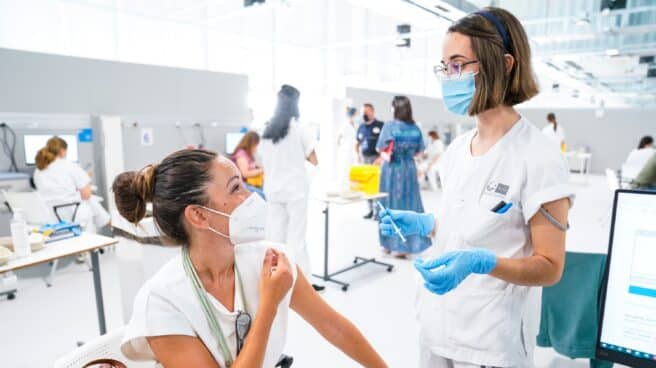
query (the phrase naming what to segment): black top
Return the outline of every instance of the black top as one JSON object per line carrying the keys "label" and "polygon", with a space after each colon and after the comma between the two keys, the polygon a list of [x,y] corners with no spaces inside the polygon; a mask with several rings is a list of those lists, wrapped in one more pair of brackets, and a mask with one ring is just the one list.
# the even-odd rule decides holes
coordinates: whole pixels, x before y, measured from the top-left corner
{"label": "black top", "polygon": [[360,151],[362,155],[367,156],[378,156],[379,154],[376,150],[376,146],[384,123],[381,121],[375,119],[374,121],[368,124],[363,122],[359,127],[357,131],[357,141],[360,145]]}

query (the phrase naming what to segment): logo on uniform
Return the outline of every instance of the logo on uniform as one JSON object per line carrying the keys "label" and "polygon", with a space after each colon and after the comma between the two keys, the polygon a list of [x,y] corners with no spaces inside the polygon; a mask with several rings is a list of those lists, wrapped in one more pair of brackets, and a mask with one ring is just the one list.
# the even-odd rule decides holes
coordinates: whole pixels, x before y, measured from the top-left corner
{"label": "logo on uniform", "polygon": [[486,188],[486,192],[490,193],[497,194],[504,196],[507,195],[509,189],[509,185],[501,183],[499,183],[495,181],[491,181],[487,184]]}
{"label": "logo on uniform", "polygon": [[379,134],[381,130],[380,129],[379,127],[375,127],[372,130],[374,135],[375,134]]}

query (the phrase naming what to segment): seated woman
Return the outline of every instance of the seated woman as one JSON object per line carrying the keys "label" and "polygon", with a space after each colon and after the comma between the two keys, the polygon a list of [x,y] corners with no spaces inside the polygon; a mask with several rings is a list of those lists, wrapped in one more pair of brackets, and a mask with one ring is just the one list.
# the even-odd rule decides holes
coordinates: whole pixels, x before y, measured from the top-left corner
{"label": "seated woman", "polygon": [[280,356],[285,343],[289,308],[293,309],[331,343],[365,367],[386,367],[385,363],[354,325],[334,310],[315,292],[306,278],[286,256],[263,240],[266,217],[266,202],[245,189],[238,168],[229,160],[207,150],[182,150],[169,155],[158,165],[151,165],[138,172],[124,172],[113,183],[116,205],[122,216],[136,225],[144,216],[147,202],[152,202],[154,219],[168,241],[182,246],[181,255],[173,259],[142,287],[135,299],[133,313],[124,337],[122,351],[128,358],[138,360],[156,360],[167,368],[185,367],[273,367]]}
{"label": "seated woman", "polygon": [[248,131],[242,138],[236,147],[230,158],[235,162],[241,173],[242,177],[246,182],[244,185],[249,191],[257,193],[263,198],[265,198],[264,194],[262,190],[264,170],[259,166],[255,160],[255,158],[260,139],[259,135],[253,131]]}
{"label": "seated woman", "polygon": [[[37,153],[35,160],[37,168],[34,173],[34,182],[38,192],[47,205],[51,206],[75,202],[81,202],[75,217],[75,222],[80,224],[85,231],[94,232],[110,223],[110,215],[102,206],[97,198],[93,196],[90,176],[77,164],[66,160],[68,145],[62,138],[55,136],[48,140],[46,146]],[[69,216],[64,216],[63,220],[72,220],[72,207]]]}

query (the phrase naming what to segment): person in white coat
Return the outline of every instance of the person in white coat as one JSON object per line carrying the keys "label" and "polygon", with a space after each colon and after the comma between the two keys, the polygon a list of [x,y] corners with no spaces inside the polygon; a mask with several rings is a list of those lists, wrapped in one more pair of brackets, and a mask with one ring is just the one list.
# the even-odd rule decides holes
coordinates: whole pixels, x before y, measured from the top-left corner
{"label": "person in white coat", "polygon": [[[34,173],[34,181],[37,191],[49,207],[75,202],[81,202],[76,215],[75,222],[80,224],[85,230],[94,232],[110,224],[110,215],[101,205],[98,198],[92,195],[91,177],[78,164],[68,161],[66,157],[68,145],[62,138],[56,136],[49,139],[45,147],[38,152],[35,158],[37,168]],[[73,209],[67,208],[62,210],[69,216],[64,216],[64,220],[71,220]]]}
{"label": "person in white coat", "polygon": [[357,158],[359,154],[356,145],[357,144],[356,135],[357,128],[354,120],[357,110],[353,107],[346,107],[346,119],[339,130],[337,141],[337,168],[338,172],[337,177],[339,191],[348,191],[350,187],[349,175],[351,167],[357,163]]}
{"label": "person in white coat", "polygon": [[427,133],[431,140],[424,153],[423,157],[424,159],[419,166],[418,171],[418,175],[421,179],[425,176],[427,179],[431,190],[436,191],[438,190],[437,178],[438,176],[438,166],[437,164],[440,157],[444,151],[444,144],[436,130],[432,130]]}
{"label": "person in white coat", "polygon": [[635,179],[648,161],[652,157],[656,154],[656,149],[654,149],[654,140],[652,136],[643,136],[640,141],[638,147],[630,152],[626,160],[622,166],[622,177],[629,179]]}
{"label": "person in white coat", "polygon": [[442,60],[435,70],[441,80],[444,103],[450,112],[475,117],[477,125],[475,129],[455,139],[439,160],[439,172],[443,187],[443,201],[437,215],[388,210],[382,215],[381,232],[394,236],[393,221],[404,234],[433,235],[436,241],[424,260],[416,260],[415,266],[421,277],[416,306],[420,329],[420,366],[428,368],[495,367],[530,367],[539,305],[527,302],[531,286],[546,286],[558,282],[563,272],[568,212],[573,200],[573,192],[568,183],[568,170],[564,157],[540,130],[515,110],[513,106],[536,96],[538,89],[531,67],[529,42],[521,23],[508,11],[497,8],[487,8],[468,15],[450,26],[443,44]]}
{"label": "person in white coat", "polygon": [[565,131],[562,125],[557,122],[555,114],[551,112],[547,114],[547,125],[543,127],[542,131],[559,150],[562,151],[566,148],[565,143]]}
{"label": "person in white coat", "polygon": [[280,244],[265,241],[266,203],[260,196],[246,189],[239,169],[227,158],[207,150],[181,150],[168,156],[159,164],[120,174],[111,185],[119,214],[135,225],[145,216],[147,203],[151,203],[155,222],[169,244],[182,246],[180,255],[172,259],[142,286],[135,299],[133,312],[124,334],[121,349],[125,356],[134,360],[157,361],[159,366],[170,368],[215,368],[274,367],[284,349],[288,328],[287,323],[290,310],[295,311],[329,342],[364,367],[385,368],[385,363],[353,324],[329,306],[312,288],[304,275],[286,255],[278,249]]}
{"label": "person in white coat", "polygon": [[[301,269],[307,275],[311,275],[311,267],[306,242],[307,215],[309,195],[309,178],[306,169],[306,161],[316,166],[318,162],[315,150],[316,142],[312,132],[298,120],[300,115],[298,105],[300,93],[294,86],[283,85],[278,93],[278,100],[275,113],[264,130],[259,148],[266,177],[264,191],[268,204],[267,239],[285,244],[289,253],[293,255]],[[312,285],[318,290],[322,290],[324,286]]]}

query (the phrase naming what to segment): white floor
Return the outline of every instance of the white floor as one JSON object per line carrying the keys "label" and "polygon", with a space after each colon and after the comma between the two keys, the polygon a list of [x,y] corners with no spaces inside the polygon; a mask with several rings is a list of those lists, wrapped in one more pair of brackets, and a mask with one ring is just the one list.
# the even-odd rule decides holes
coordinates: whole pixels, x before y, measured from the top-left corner
{"label": "white floor", "polygon": [[[361,216],[367,211],[363,204],[332,208],[330,265],[332,269],[350,264],[354,255],[376,256],[397,266],[391,274],[383,268],[371,265],[342,276],[344,280],[353,281],[351,288],[345,294],[337,286],[329,285],[323,295],[333,307],[351,319],[363,332],[392,367],[417,367],[418,356],[417,325],[414,317],[413,304],[415,288],[415,274],[410,262],[382,256],[377,244],[377,226],[375,222],[363,220]],[[91,273],[84,266],[69,261],[57,275],[53,287],[47,288],[41,279],[48,267],[38,267],[20,272],[20,289],[16,300],[0,299],[0,366],[16,368],[49,367],[58,356],[74,348],[77,341],[87,341],[97,336],[98,330]],[[611,196],[603,177],[589,177],[587,184],[580,178],[574,177],[573,181],[579,197],[571,213],[572,230],[568,236],[568,248],[585,251],[605,252],[608,240],[607,225]],[[295,367],[353,367],[358,366],[327,343],[300,318],[293,316],[290,321],[287,352],[295,358]],[[110,330],[123,324],[115,254],[110,252],[101,257],[101,264],[107,321]],[[319,273],[323,266],[323,219],[320,203],[313,202],[310,207],[308,237],[314,271]],[[559,356],[549,349],[539,349],[536,353],[536,366],[542,368],[588,367],[586,360],[572,360]],[[440,194],[424,192],[424,203],[428,210],[434,210],[439,204]]]}

